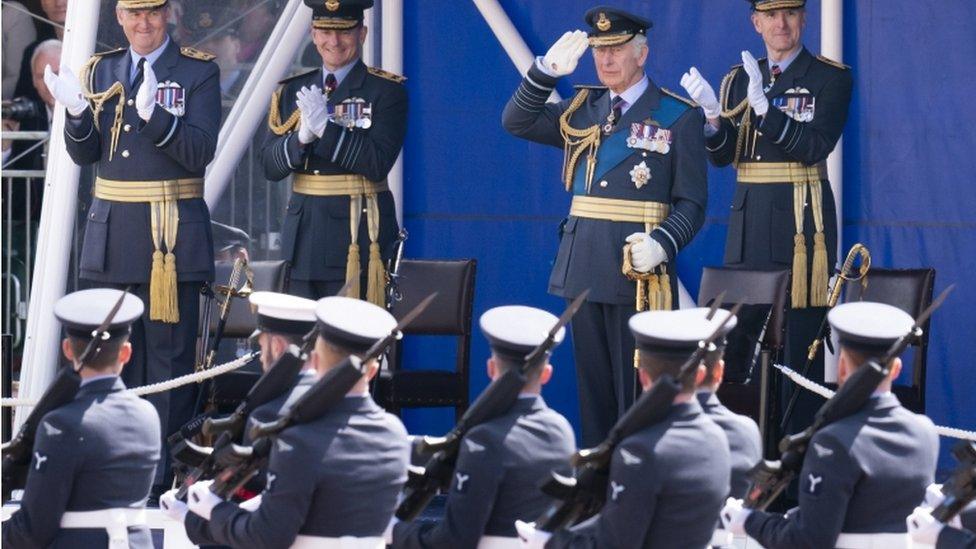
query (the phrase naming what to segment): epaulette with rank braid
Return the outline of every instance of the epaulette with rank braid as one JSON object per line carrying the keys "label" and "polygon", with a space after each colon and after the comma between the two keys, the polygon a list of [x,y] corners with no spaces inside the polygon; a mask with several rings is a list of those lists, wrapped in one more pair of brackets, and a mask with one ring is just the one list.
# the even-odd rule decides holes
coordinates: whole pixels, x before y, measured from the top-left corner
{"label": "epaulette with rank braid", "polygon": [[198,50],[194,48],[188,47],[181,47],[180,52],[183,55],[190,58],[202,61],[210,61],[216,58],[216,55]]}
{"label": "epaulette with rank braid", "polygon": [[842,63],[826,57],[822,55],[818,55],[817,58],[820,61],[837,68],[844,70],[849,70],[851,67]]}
{"label": "epaulette with rank braid", "polygon": [[584,89],[602,91],[607,89],[607,87],[603,85],[593,85],[581,84],[577,84],[572,87],[578,90]]}
{"label": "epaulette with rank braid", "polygon": [[661,87],[660,89],[662,93],[680,101],[684,103],[693,108],[697,108],[699,105],[690,99],[673,92],[666,88]]}
{"label": "epaulette with rank braid", "polygon": [[373,75],[398,83],[403,83],[407,78],[403,76],[377,68],[373,67],[367,67],[368,72]]}

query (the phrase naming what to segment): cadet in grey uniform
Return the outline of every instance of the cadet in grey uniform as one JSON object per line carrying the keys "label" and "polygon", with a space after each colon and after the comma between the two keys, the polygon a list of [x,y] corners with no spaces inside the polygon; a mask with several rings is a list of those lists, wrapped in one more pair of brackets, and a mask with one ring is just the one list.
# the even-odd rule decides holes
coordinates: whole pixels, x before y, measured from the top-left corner
{"label": "cadet in grey uniform", "polygon": [[[554,470],[568,475],[570,455],[575,451],[574,433],[566,419],[546,405],[540,393],[553,374],[547,355],[534,366],[516,404],[508,413],[473,428],[464,436],[447,500],[445,518],[437,523],[415,521],[395,523],[390,541],[395,548],[425,549],[442,548],[518,548],[519,543],[514,524],[516,520],[535,520],[553,501],[539,490],[539,484]],[[504,306],[491,309],[481,316],[480,325],[493,351],[487,365],[488,375],[494,381],[510,368],[520,368],[528,354],[545,340],[548,332],[559,320],[548,312],[525,306]],[[560,343],[565,331],[561,329],[555,338]]]}
{"label": "cadet in grey uniform", "polygon": [[268,121],[270,134],[263,153],[265,176],[275,182],[294,174],[291,196],[282,230],[282,257],[291,263],[291,292],[315,299],[335,294],[348,279],[355,281],[350,293],[381,305],[385,302],[384,264],[393,254],[392,244],[398,232],[394,202],[386,178],[397,159],[407,131],[407,96],[403,77],[365,65],[360,58],[368,30],[363,24],[363,11],[373,6],[373,0],[304,0],[313,10],[311,35],[323,62],[322,68],[284,79],[272,98]]}
{"label": "cadet in grey uniform", "polygon": [[[257,328],[252,337],[257,340],[261,353],[260,359],[263,371],[267,372],[286,351],[290,345],[301,345],[303,337],[315,328],[315,302],[305,298],[268,291],[259,291],[249,295],[249,301],[256,314]],[[248,428],[244,430],[243,441],[245,445],[250,443],[249,432],[252,424],[272,421],[289,408],[316,381],[315,370],[311,362],[306,362],[295,386],[288,392],[254,409],[248,419]],[[178,489],[172,489],[160,497],[160,508],[175,520],[183,522],[189,539],[196,545],[216,544],[209,530],[209,523],[194,513],[189,513],[184,502],[176,500],[175,495]],[[253,484],[262,487],[265,480],[263,472],[245,486],[250,491]],[[260,504],[260,498],[256,496],[250,498],[242,505],[253,508]],[[239,497],[249,497],[238,493]]]}
{"label": "cadet in grey uniform", "polygon": [[[102,286],[128,287],[149,306],[147,313],[133,328],[133,360],[122,376],[128,385],[139,387],[193,372],[201,284],[214,278],[214,261],[209,212],[203,198],[203,175],[215,152],[221,115],[220,106],[219,71],[211,55],[181,47],[165,32],[169,9],[166,0],[119,0],[115,11],[131,47],[97,54],[88,61],[78,80],[70,71],[44,77],[53,94],[68,110],[64,137],[69,155],[79,165],[96,165],[97,174],[80,257],[80,277]],[[195,388],[188,386],[148,396],[160,415],[163,437],[191,419]],[[165,464],[157,472],[156,486],[160,492],[169,469]]]}
{"label": "cadet in grey uniform", "polygon": [[[341,537],[348,543],[383,543],[383,535],[393,514],[397,498],[405,482],[410,449],[406,431],[398,419],[382,410],[368,394],[368,382],[379,367],[374,363],[370,370],[332,411],[319,419],[287,429],[276,440],[270,457],[265,488],[260,506],[251,513],[234,503],[219,500],[210,490],[210,481],[195,484],[189,492],[189,510],[208,520],[210,533],[216,542],[233,547],[249,548],[312,547],[339,547]],[[328,297],[319,301],[316,310],[319,332],[312,361],[320,377],[352,354],[360,354],[393,329],[397,322],[386,310],[366,302],[344,297]]]}
{"label": "cadet in grey uniform", "polygon": [[[661,421],[624,439],[613,452],[606,502],[599,514],[571,528],[555,532],[544,546],[549,549],[568,547],[602,548],[703,547],[710,542],[716,524],[715,519],[729,490],[730,466],[728,443],[723,432],[703,411],[695,395],[695,387],[704,380],[705,370],[701,364],[697,371],[686,379],[667,416]],[[631,318],[630,323],[640,351],[639,379],[645,391],[650,389],[655,380],[666,373],[676,377],[681,366],[692,354],[700,341],[707,338],[716,328],[695,311],[657,311],[640,313]],[[544,535],[532,547],[541,547]],[[729,312],[718,310],[717,319]]]}
{"label": "cadet in grey uniform", "polygon": [[[770,548],[883,546],[878,544],[904,544],[907,540],[905,518],[923,501],[927,486],[932,483],[938,455],[938,437],[930,419],[904,409],[889,389],[901,370],[901,359],[892,360],[889,374],[862,409],[817,431],[812,438],[799,478],[799,507],[786,515],[741,509],[741,501],[730,498],[721,514],[727,529],[737,534],[746,533],[764,546]],[[827,314],[831,327],[840,337],[841,352],[838,367],[838,382],[842,385],[853,371],[868,359],[881,357],[897,339],[907,334],[914,320],[900,309],[880,303],[857,302],[838,305]]]}
{"label": "cadet in grey uniform", "polygon": [[[132,353],[128,340],[131,325],[143,314],[143,303],[129,293],[108,328],[109,338],[98,344],[98,349],[79,371],[83,382],[73,402],[45,414],[38,428],[21,507],[2,526],[2,546],[13,548],[38,547],[65,547],[104,548],[109,546],[151,549],[152,543],[144,509],[160,454],[159,418],[151,405],[138,397],[127,393],[119,375]],[[64,326],[66,337],[62,343],[63,354],[77,370],[80,366],[77,360],[91,340],[92,334],[104,321],[119,298],[119,290],[91,289],[67,295],[56,302],[54,314]]]}
{"label": "cadet in grey uniform", "polygon": [[[707,187],[702,114],[691,102],[653,83],[642,69],[648,54],[646,33],[651,21],[607,6],[589,9],[584,20],[591,28],[589,35],[580,31],[566,33],[544,57],[538,58],[505,108],[502,119],[505,129],[518,137],[565,149],[566,167],[561,179],[573,198],[569,214],[560,227],[560,243],[549,282],[549,293],[571,300],[588,288],[591,292],[571,324],[577,373],[583,446],[596,445],[634,400],[633,339],[626,322],[635,312],[635,296],[647,302],[645,309],[670,309],[677,304],[676,256],[702,226],[707,199]],[[574,97],[558,103],[545,103],[560,77],[571,74],[588,45],[592,46],[596,69],[603,86],[582,86]]]}

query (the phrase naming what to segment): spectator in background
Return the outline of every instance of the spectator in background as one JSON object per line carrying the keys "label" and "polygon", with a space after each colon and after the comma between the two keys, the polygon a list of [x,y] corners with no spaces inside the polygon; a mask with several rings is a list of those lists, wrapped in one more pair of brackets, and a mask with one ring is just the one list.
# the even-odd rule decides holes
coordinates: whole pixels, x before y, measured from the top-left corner
{"label": "spectator in background", "polygon": [[[226,115],[240,91],[246,79],[246,71],[242,70],[238,59],[241,49],[241,43],[238,37],[238,28],[241,18],[239,9],[232,3],[228,3],[224,0],[199,0],[187,5],[184,11],[183,28],[186,35],[185,41],[197,49],[216,56],[215,61],[220,68],[220,84],[224,117]],[[267,35],[261,38],[266,41]]]}
{"label": "spectator in background", "polygon": [[35,18],[35,24],[37,28],[36,40],[25,48],[19,74],[14,91],[14,97],[28,97],[35,100],[41,101],[33,82],[33,76],[30,61],[38,45],[47,40],[54,38],[63,40],[68,0],[40,0],[43,15],[50,23]]}
{"label": "spectator in background", "polygon": [[242,17],[239,31],[240,51],[237,59],[242,63],[253,62],[259,55],[271,31],[274,27],[281,12],[281,0],[267,0],[247,11]]}
{"label": "spectator in background", "polygon": [[2,100],[6,101],[12,99],[25,49],[35,41],[37,35],[36,30],[31,23],[31,17],[27,9],[19,2],[12,1],[3,3],[2,10],[2,51],[0,55],[2,67]]}

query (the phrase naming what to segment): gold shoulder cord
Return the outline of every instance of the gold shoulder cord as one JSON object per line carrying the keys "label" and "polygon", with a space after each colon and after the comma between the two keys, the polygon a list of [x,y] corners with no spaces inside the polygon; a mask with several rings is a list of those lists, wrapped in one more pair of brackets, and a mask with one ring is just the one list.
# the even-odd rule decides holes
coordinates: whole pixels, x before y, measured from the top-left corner
{"label": "gold shoulder cord", "polygon": [[569,124],[569,118],[582,106],[589,94],[589,89],[581,89],[573,99],[569,106],[560,117],[560,131],[565,143],[564,152],[563,177],[566,191],[572,191],[573,178],[579,157],[586,151],[587,155],[586,188],[588,193],[595,169],[596,161],[596,152],[600,145],[601,133],[599,125],[594,125],[584,129],[576,129]]}
{"label": "gold shoulder cord", "polygon": [[95,67],[102,58],[99,56],[93,56],[85,63],[80,72],[80,82],[83,88],[83,94],[90,104],[92,109],[94,122],[96,129],[100,129],[99,116],[107,102],[117,95],[119,98],[116,106],[111,133],[111,138],[109,156],[109,162],[113,159],[118,143],[125,104],[125,93],[123,85],[117,81],[105,91],[96,93],[92,91],[94,84]]}
{"label": "gold shoulder cord", "polygon": [[271,100],[271,104],[268,117],[268,125],[271,131],[276,135],[280,136],[297,128],[299,123],[301,114],[300,110],[296,109],[283,124],[281,121],[280,107],[281,95],[285,86],[280,86],[273,94]]}
{"label": "gold shoulder cord", "polygon": [[738,71],[738,67],[735,67],[724,77],[720,87],[720,104],[724,107],[720,115],[723,118],[728,119],[734,122],[735,117],[741,115],[736,142],[736,147],[733,159],[733,166],[737,168],[738,166],[741,153],[745,146],[751,126],[751,119],[749,107],[748,98],[744,98],[740,103],[733,108],[729,109],[729,102],[731,98],[731,89],[734,78]]}

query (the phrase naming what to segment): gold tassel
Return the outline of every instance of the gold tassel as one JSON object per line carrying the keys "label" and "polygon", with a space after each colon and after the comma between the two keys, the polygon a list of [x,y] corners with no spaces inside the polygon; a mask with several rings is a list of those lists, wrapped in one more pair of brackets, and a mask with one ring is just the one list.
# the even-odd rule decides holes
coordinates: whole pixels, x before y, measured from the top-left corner
{"label": "gold tassel", "polygon": [[650,303],[649,310],[661,310],[660,291],[659,277],[652,275],[649,279],[649,292]]}
{"label": "gold tassel", "polygon": [[349,244],[347,259],[346,282],[349,283],[349,289],[346,296],[359,299],[361,295],[360,282],[360,252],[358,243],[354,241]]}
{"label": "gold tassel", "polygon": [[660,280],[661,292],[662,310],[672,310],[673,306],[672,299],[672,293],[671,289],[670,278],[666,270],[662,270],[662,272],[659,276]]}
{"label": "gold tassel", "polygon": [[801,233],[794,236],[794,251],[792,273],[792,309],[805,308],[807,305],[807,292],[808,288],[807,279],[807,258],[804,235]]}
{"label": "gold tassel", "polygon": [[179,323],[179,313],[177,283],[176,256],[171,252],[165,254],[162,283],[160,289],[162,293],[162,321],[168,323]]}
{"label": "gold tassel", "polygon": [[373,241],[370,245],[370,249],[367,279],[368,283],[366,300],[380,307],[385,307],[385,272],[382,261],[379,243]]}
{"label": "gold tassel", "polygon": [[810,285],[810,305],[816,307],[822,307],[827,305],[828,293],[827,254],[824,232],[816,232],[814,236],[814,246],[811,278]]}
{"label": "gold tassel", "polygon": [[164,318],[163,305],[163,292],[162,288],[164,276],[164,253],[158,249],[153,252],[150,279],[150,320],[161,320]]}

